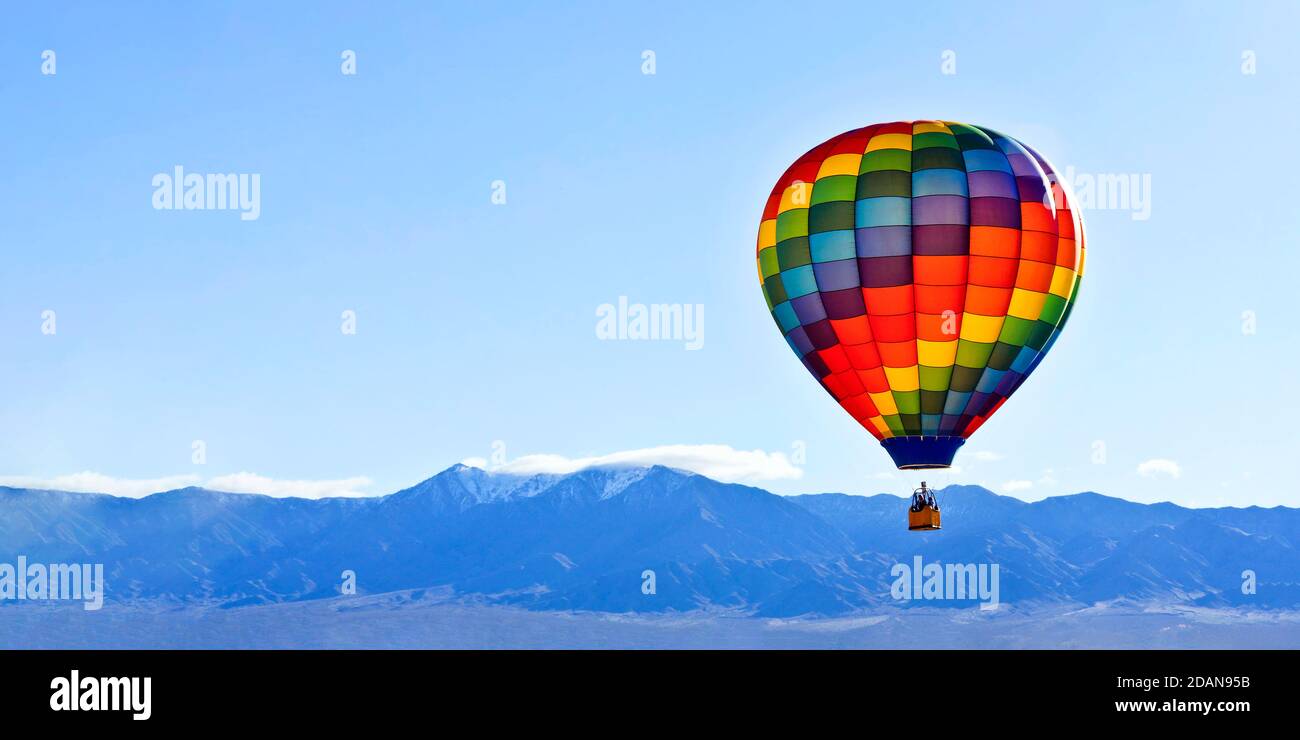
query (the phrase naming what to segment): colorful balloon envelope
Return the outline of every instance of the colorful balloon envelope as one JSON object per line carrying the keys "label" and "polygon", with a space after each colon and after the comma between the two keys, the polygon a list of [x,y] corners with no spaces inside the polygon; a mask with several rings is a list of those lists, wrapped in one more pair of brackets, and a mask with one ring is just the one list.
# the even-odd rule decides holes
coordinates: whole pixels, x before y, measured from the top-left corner
{"label": "colorful balloon envelope", "polygon": [[846,132],[810,150],[789,167],[773,188],[761,218],[757,248],[759,273],[768,307],[791,348],[831,396],[884,446],[900,469],[949,467],[958,449],[1033,372],[1059,335],[1075,303],[1084,266],[1083,225],[1047,160],[1012,137],[985,128],[940,120],[877,124]]}

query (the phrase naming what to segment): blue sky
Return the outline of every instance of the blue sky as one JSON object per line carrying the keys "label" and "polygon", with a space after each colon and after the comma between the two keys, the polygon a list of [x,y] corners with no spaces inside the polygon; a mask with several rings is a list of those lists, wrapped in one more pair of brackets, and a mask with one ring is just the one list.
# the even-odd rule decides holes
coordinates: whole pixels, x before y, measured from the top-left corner
{"label": "blue sky", "polygon": [[[926,476],[934,482],[973,482],[1029,499],[1083,490],[1196,505],[1300,504],[1289,464],[1300,443],[1295,310],[1300,154],[1290,131],[1300,106],[1295,4],[1228,7],[1175,3],[1106,9],[1014,2],[972,12],[969,5],[529,3],[293,6],[240,3],[197,7],[72,5],[8,10],[0,35],[1,180],[0,357],[0,477],[11,483],[71,480],[127,492],[186,481],[296,493],[389,493],[467,457],[541,468],[633,450],[619,460],[685,459],[780,492],[907,493],[920,476],[892,473],[887,454],[813,382],[782,340],[764,306],[752,258],[759,215],[771,184],[797,155],[828,137],[871,122],[928,118],[964,121],[1008,132],[1081,175],[1149,177],[1149,219],[1124,208],[1085,210],[1090,260],[1076,311],[1048,360],[957,457],[960,470]],[[691,352],[679,341],[601,341],[595,332],[598,306],[628,301],[704,306],[703,346]],[[185,171],[258,174],[261,214],[153,209],[154,174]],[[357,75],[341,73],[343,50],[356,52]],[[56,74],[42,75],[42,51],[55,51]],[[356,334],[340,331],[342,312],[355,311]],[[655,75],[643,74],[643,51],[654,51]],[[43,311],[54,311],[56,333],[43,333]],[[943,74],[944,52],[955,53],[956,74]],[[505,204],[493,203],[494,181],[505,183]],[[193,441],[202,440],[207,460],[194,464]]]}

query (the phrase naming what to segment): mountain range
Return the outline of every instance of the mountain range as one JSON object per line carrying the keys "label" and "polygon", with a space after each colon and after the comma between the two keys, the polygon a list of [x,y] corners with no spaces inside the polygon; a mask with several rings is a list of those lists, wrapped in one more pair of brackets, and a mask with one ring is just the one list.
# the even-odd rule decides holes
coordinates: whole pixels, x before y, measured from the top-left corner
{"label": "mountain range", "polygon": [[[942,489],[944,530],[917,534],[905,529],[905,501],[895,496],[827,494],[784,496],[665,467],[587,469],[567,475],[509,475],[456,465],[408,489],[384,497],[307,500],[185,488],[140,498],[0,487],[0,562],[104,563],[108,600],[213,603],[229,607],[336,597],[345,571],[352,571],[359,594],[435,588],[471,600],[545,610],[656,612],[722,609],[758,616],[840,615],[900,605],[890,594],[895,563],[998,564],[1002,603],[1089,605],[1115,601],[1277,609],[1300,608],[1300,510],[1281,507],[1190,509],[1167,503],[1145,505],[1088,492],[1027,503],[972,485]],[[1245,571],[1254,573],[1255,593],[1242,593]],[[971,607],[971,601],[925,602],[927,606]]]}

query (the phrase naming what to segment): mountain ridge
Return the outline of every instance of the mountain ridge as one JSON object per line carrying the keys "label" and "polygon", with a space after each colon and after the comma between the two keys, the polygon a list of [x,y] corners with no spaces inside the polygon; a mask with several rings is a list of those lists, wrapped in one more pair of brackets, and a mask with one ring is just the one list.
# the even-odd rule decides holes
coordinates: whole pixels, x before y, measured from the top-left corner
{"label": "mountain ridge", "polygon": [[[784,496],[663,466],[590,468],[567,474],[513,475],[457,465],[399,491],[380,497],[305,499],[182,488],[138,498],[0,487],[0,563],[22,555],[50,562],[104,562],[110,600],[152,599],[242,605],[337,596],[342,571],[353,571],[361,594],[416,588],[450,588],[460,596],[539,609],[648,612],[727,608],[762,616],[832,615],[892,606],[890,567],[921,555],[926,562],[997,563],[1002,573],[1002,600],[1089,604],[1118,599],[1166,600],[1203,606],[1300,607],[1300,587],[1288,587],[1300,570],[1300,510],[1283,507],[1186,508],[1170,503],[1142,504],[1089,491],[1028,503],[972,485],[942,489],[946,529],[924,535],[905,531],[905,499],[885,493],[866,496],[836,493]],[[1242,572],[1257,570],[1265,591],[1241,594]],[[654,573],[654,594],[643,592],[647,572]]]}

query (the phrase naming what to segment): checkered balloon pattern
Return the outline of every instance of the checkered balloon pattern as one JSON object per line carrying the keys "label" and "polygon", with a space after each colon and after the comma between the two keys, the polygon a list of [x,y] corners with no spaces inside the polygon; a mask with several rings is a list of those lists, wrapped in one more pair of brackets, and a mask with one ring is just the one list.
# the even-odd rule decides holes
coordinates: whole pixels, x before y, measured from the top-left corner
{"label": "checkered balloon pattern", "polygon": [[801,156],[776,183],[763,211],[757,242],[758,268],[768,306],[785,339],[810,372],[849,414],[880,441],[900,468],[948,467],[959,446],[995,412],[1040,363],[1058,336],[1074,305],[1084,267],[1083,225],[1047,160],[1019,141],[990,129],[954,122],[916,121],[874,124],[836,136]]}

